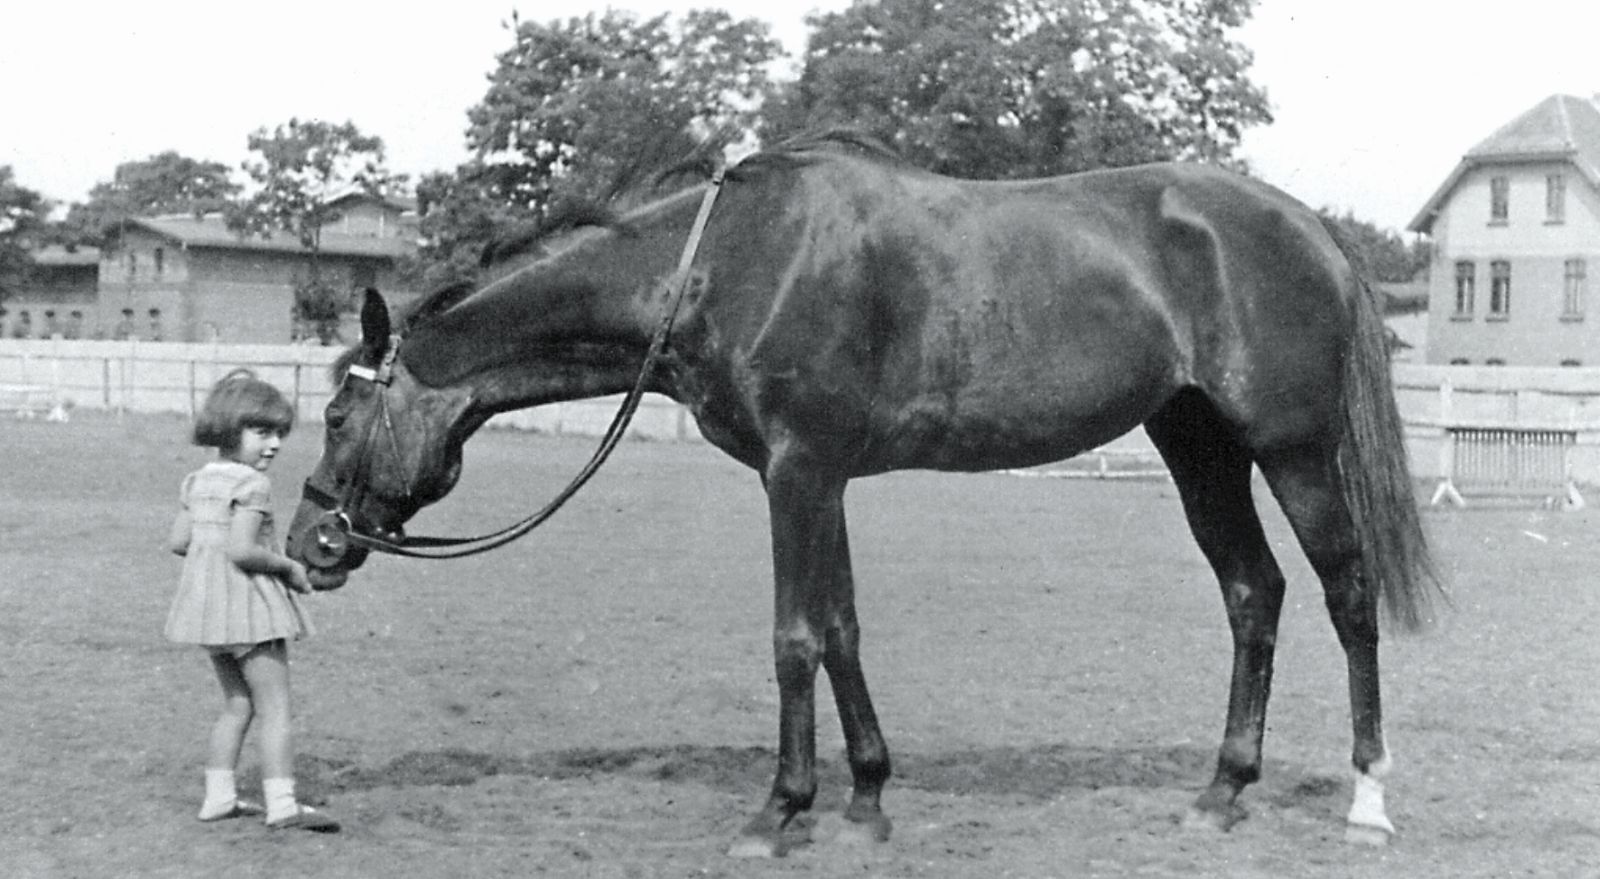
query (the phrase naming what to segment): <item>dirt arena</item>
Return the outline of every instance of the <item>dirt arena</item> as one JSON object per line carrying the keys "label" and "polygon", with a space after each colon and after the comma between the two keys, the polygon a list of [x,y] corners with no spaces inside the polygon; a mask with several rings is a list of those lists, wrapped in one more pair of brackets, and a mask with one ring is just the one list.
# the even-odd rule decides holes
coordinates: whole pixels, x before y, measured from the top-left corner
{"label": "dirt arena", "polygon": [[[447,563],[374,559],[342,590],[311,599],[319,634],[293,646],[301,793],[346,821],[341,836],[267,832],[258,822],[197,823],[204,738],[219,696],[199,651],[165,644],[159,632],[180,561],[159,549],[183,474],[206,460],[178,418],[86,415],[65,424],[0,420],[0,877],[842,877],[1467,877],[1600,875],[1600,561],[1595,514],[1504,509],[1426,516],[1456,606],[1431,633],[1384,642],[1387,735],[1396,760],[1388,808],[1401,833],[1386,850],[1344,844],[1350,738],[1343,662],[1309,570],[1274,509],[1268,523],[1291,583],[1280,637],[1264,779],[1244,794],[1251,817],[1226,835],[1184,831],[1177,819],[1210,776],[1223,723],[1230,652],[1224,609],[1168,485],[906,473],[858,482],[848,495],[867,671],[896,765],[885,805],[896,825],[891,842],[874,847],[833,840],[849,779],[827,685],[818,696],[822,785],[809,843],[773,862],[730,861],[722,851],[764,797],[775,765],[776,695],[770,650],[771,589],[764,500],[754,476],[706,446],[629,443],[546,529],[490,555]],[[414,533],[481,533],[516,519],[554,492],[591,451],[586,441],[491,433],[470,442],[465,478],[452,497],[414,522]],[[284,523],[321,443],[315,426],[293,437],[272,474]],[[257,783],[252,738],[243,772],[247,792]]]}

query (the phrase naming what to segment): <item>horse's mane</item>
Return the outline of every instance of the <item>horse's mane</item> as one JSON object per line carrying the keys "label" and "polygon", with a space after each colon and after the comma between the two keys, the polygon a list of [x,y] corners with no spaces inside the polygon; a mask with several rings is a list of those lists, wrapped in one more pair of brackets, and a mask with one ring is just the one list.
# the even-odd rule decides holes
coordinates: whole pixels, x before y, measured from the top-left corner
{"label": "horse's mane", "polygon": [[[651,174],[644,174],[637,164],[626,166],[604,198],[562,198],[537,221],[518,224],[491,238],[480,255],[480,271],[504,274],[511,261],[543,252],[545,242],[562,233],[588,227],[607,229],[623,234],[634,234],[627,217],[613,203],[636,190],[658,190],[678,178],[709,179],[720,165],[722,152],[728,141],[724,132],[701,140],[689,155]],[[729,181],[751,181],[767,173],[807,166],[841,156],[852,156],[897,165],[906,165],[905,159],[889,145],[860,129],[837,127],[799,133],[746,157],[724,172]],[[414,300],[395,317],[402,333],[460,303],[483,284],[482,278],[452,282]],[[328,368],[333,382],[337,385],[362,352],[359,343],[342,352]]]}
{"label": "horse's mane", "polygon": [[834,127],[820,130],[801,132],[785,139],[744,159],[727,171],[730,179],[748,179],[764,171],[809,165],[842,155],[853,156],[904,167],[908,162],[895,149],[880,139],[862,130],[849,127]]}
{"label": "horse's mane", "polygon": [[[636,163],[625,165],[603,198],[575,197],[558,200],[538,221],[519,224],[493,237],[480,254],[480,268],[493,268],[521,256],[540,251],[543,242],[563,232],[589,227],[608,229],[625,234],[633,233],[626,216],[614,206],[632,194],[658,191],[678,178],[709,179],[720,164],[722,151],[729,140],[724,132],[702,139],[688,155],[648,175]],[[797,134],[748,157],[726,170],[727,180],[749,180],[763,171],[811,164],[839,154],[849,154],[895,164],[904,164],[904,159],[890,146],[857,128],[833,128]]]}

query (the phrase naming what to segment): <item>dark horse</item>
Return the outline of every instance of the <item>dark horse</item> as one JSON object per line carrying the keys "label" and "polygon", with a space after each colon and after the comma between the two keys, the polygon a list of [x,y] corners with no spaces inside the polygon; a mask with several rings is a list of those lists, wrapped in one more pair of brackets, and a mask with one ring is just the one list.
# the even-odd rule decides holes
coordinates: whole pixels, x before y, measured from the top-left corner
{"label": "dark horse", "polygon": [[[1383,811],[1381,778],[1390,766],[1381,727],[1378,656],[1380,603],[1404,627],[1418,626],[1435,591],[1389,380],[1385,335],[1370,292],[1315,213],[1275,189],[1215,168],[1173,163],[1017,182],[963,182],[916,170],[861,138],[834,133],[795,141],[750,157],[729,170],[694,260],[693,282],[645,385],[688,406],[707,441],[756,471],[768,495],[775,588],[774,652],[780,702],[777,774],[768,799],[731,848],[734,854],[781,854],[787,825],[816,795],[814,693],[819,664],[831,681],[854,781],[845,827],[882,841],[891,829],[878,801],[891,766],[861,665],[844,500],[848,480],[908,467],[972,472],[1056,462],[1143,425],[1169,468],[1194,536],[1220,582],[1235,645],[1227,720],[1215,776],[1188,814],[1191,823],[1226,828],[1244,815],[1237,795],[1260,775],[1264,724],[1284,582],[1251,499],[1252,466],[1259,467],[1317,574],[1348,668],[1357,784],[1347,826],[1352,837],[1382,842],[1394,831]],[[541,242],[481,289],[450,288],[421,303],[405,326],[393,327],[381,296],[368,292],[361,344],[326,411],[326,445],[290,531],[291,554],[306,560],[314,524],[337,506],[358,534],[395,536],[418,509],[447,495],[459,476],[463,442],[495,412],[626,391],[638,378],[705,189],[697,185],[618,216],[596,211]],[[358,549],[311,572],[319,586],[337,587],[366,554]]]}

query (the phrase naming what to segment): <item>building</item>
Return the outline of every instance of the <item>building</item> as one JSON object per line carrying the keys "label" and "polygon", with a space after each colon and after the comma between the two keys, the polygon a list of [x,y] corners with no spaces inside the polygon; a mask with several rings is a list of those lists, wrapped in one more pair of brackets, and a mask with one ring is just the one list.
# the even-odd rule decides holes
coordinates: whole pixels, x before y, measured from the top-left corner
{"label": "building", "polygon": [[[109,338],[196,342],[253,343],[287,343],[308,336],[308,328],[296,325],[293,312],[295,285],[308,277],[308,252],[293,235],[243,236],[228,228],[221,215],[131,218],[112,234],[98,261],[98,300],[94,317]],[[319,275],[338,290],[358,291],[370,285],[384,290],[394,302],[408,297],[396,278],[400,260],[415,253],[417,232],[415,212],[407,202],[356,193],[332,201],[340,215],[324,227],[319,246]],[[355,338],[353,313],[342,334],[350,341]]]}
{"label": "building", "polygon": [[0,303],[0,338],[47,338],[57,334],[69,338],[91,338],[98,323],[97,281],[100,250],[90,247],[66,248],[55,245],[32,251],[33,268],[27,281],[14,289],[8,289]]}
{"label": "building", "polygon": [[1591,314],[1590,268],[1600,272],[1600,104],[1595,100],[1555,94],[1513,119],[1468,151],[1407,228],[1433,237],[1435,253],[1430,273],[1428,363],[1533,366],[1600,366],[1600,314]]}

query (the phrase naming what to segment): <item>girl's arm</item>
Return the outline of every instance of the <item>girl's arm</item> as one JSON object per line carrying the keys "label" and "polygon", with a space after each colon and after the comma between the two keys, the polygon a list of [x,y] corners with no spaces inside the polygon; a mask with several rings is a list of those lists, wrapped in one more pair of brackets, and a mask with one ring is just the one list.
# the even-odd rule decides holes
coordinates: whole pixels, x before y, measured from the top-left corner
{"label": "girl's arm", "polygon": [[231,562],[247,572],[271,574],[282,578],[290,588],[300,592],[311,591],[305,568],[302,564],[259,544],[258,537],[263,517],[262,512],[246,509],[236,509],[231,519],[227,556]]}
{"label": "girl's arm", "polygon": [[191,537],[191,521],[187,509],[180,509],[173,521],[164,545],[172,553],[182,556],[186,554]]}

